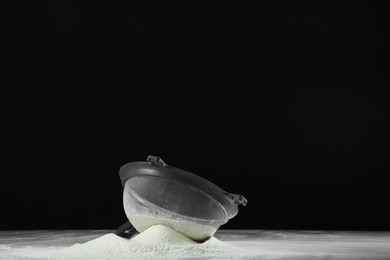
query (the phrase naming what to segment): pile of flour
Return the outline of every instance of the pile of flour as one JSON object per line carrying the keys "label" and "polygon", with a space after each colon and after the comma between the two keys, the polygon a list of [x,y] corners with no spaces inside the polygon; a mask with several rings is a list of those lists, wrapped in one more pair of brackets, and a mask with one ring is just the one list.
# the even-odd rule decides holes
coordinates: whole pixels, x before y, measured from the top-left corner
{"label": "pile of flour", "polygon": [[199,242],[207,239],[217,231],[214,227],[207,225],[203,225],[192,222],[181,220],[165,218],[162,216],[156,217],[144,215],[132,215],[127,217],[133,225],[139,232],[143,232],[149,228],[154,225],[159,225],[159,224],[168,226],[184,234],[191,239]]}
{"label": "pile of flour", "polygon": [[150,257],[158,259],[160,257],[169,257],[169,259],[196,256],[232,256],[233,253],[237,254],[237,248],[229,245],[213,237],[202,243],[195,242],[183,234],[166,225],[155,225],[129,240],[118,236],[112,233],[104,235],[100,237],[82,244],[76,244],[70,247],[53,252],[52,257],[64,259],[85,258],[120,257],[140,258]]}

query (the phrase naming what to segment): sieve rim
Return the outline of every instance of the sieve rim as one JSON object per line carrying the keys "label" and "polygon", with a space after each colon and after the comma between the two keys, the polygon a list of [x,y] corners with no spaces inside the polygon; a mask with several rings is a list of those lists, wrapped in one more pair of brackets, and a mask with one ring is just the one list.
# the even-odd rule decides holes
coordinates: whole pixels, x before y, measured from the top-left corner
{"label": "sieve rim", "polygon": [[125,164],[120,167],[119,172],[122,186],[123,188],[128,179],[138,176],[154,176],[177,181],[202,192],[216,201],[220,204],[227,214],[227,218],[230,219],[237,215],[238,211],[237,205],[241,204],[246,205],[247,201],[244,196],[226,192],[213,183],[199,176],[184,170],[167,165],[160,157],[149,155],[146,162],[144,161],[130,162]]}

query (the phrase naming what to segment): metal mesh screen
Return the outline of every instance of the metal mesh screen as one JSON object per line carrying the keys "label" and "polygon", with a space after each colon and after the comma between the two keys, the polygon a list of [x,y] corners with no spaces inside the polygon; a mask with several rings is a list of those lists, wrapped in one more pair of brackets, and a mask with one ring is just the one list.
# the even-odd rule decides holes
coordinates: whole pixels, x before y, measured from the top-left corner
{"label": "metal mesh screen", "polygon": [[216,220],[222,222],[226,222],[227,216],[223,207],[219,205],[220,204],[207,195],[186,185],[174,181],[153,176],[138,176],[132,178],[127,181],[128,191],[142,203],[153,210],[171,212],[180,215],[212,222]]}

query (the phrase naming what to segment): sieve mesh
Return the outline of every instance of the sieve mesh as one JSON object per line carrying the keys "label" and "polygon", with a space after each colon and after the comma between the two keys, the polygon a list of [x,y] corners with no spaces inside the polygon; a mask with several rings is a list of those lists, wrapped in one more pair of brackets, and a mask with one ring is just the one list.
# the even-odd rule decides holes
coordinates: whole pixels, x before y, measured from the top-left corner
{"label": "sieve mesh", "polygon": [[198,219],[202,222],[208,222],[213,223],[217,221],[223,223],[227,222],[227,214],[222,206],[212,198],[201,192],[181,183],[171,180],[153,176],[138,176],[130,179],[126,182],[127,192],[131,192],[133,197],[137,198],[141,202],[149,208],[159,211],[163,211],[167,214],[171,213],[175,215],[179,215],[183,217]]}
{"label": "sieve mesh", "polygon": [[160,224],[168,226],[182,233],[196,241],[203,241],[213,235],[222,223],[217,221],[201,221],[198,219],[193,219],[170,213],[164,212],[160,210],[152,209],[146,206],[133,196],[131,192],[124,192],[124,207],[126,215],[133,226],[137,231],[141,233],[153,225],[160,225]]}

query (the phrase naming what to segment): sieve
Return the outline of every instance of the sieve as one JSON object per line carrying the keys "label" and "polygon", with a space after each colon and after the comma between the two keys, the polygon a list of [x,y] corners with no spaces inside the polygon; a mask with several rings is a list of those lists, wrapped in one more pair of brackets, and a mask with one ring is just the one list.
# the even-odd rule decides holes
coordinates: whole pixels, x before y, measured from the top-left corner
{"label": "sieve", "polygon": [[146,161],[125,163],[119,170],[119,173],[123,190],[123,204],[126,216],[130,220],[117,229],[117,235],[129,238],[137,232],[142,232],[152,225],[163,224],[170,226],[191,238],[198,241],[204,240],[213,235],[220,226],[224,224],[230,219],[236,216],[238,212],[238,205],[246,205],[247,201],[244,196],[226,192],[211,182],[199,176],[175,167],[170,166],[163,161],[160,157],[149,155]]}

